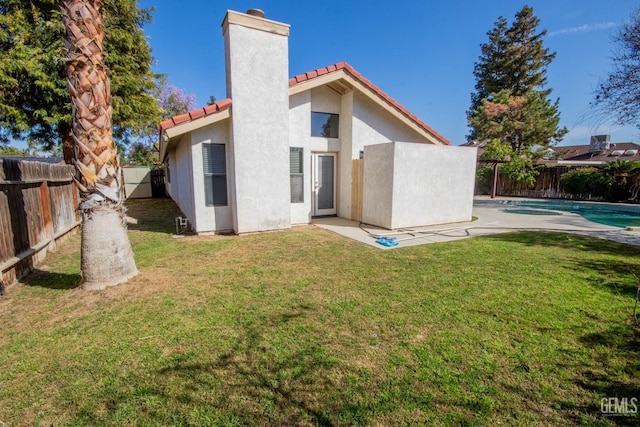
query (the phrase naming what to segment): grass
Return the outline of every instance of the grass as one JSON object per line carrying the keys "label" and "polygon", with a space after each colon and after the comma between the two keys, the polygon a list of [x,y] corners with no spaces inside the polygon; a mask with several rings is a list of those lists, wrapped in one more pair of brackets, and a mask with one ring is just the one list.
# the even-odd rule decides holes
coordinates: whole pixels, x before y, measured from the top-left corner
{"label": "grass", "polygon": [[410,425],[634,425],[639,417],[604,417],[599,409],[601,397],[640,398],[640,333],[631,320],[640,255],[640,248],[576,235],[524,232],[383,251],[363,245],[311,226],[280,232],[249,235],[172,238],[176,208],[167,200],[130,201],[128,214],[140,220],[129,229],[140,274],[127,284],[92,293],[79,289],[79,236],[73,238],[32,275],[0,301],[0,421],[8,425]]}

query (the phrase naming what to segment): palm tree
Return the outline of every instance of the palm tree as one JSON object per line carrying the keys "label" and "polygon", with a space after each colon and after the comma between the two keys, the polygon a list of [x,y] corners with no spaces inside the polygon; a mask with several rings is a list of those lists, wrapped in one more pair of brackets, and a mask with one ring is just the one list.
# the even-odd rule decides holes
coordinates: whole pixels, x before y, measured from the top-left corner
{"label": "palm tree", "polygon": [[101,289],[125,282],[138,273],[136,267],[127,233],[118,158],[112,134],[110,83],[104,63],[105,55],[103,47],[104,32],[102,22],[102,0],[62,0],[62,13],[66,34],[68,86],[71,95],[73,122],[74,160],[81,197],[79,208],[82,218],[81,258],[82,286],[86,289]]}

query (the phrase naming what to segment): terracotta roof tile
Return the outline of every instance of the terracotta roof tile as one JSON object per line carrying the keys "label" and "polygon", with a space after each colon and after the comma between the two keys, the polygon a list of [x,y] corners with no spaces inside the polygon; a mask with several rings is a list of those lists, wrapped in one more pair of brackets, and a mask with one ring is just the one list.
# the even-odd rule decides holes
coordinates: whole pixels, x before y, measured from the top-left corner
{"label": "terracotta roof tile", "polygon": [[168,119],[163,121],[160,123],[160,128],[163,130],[173,126],[174,124],[174,123],[172,119]]}
{"label": "terracotta roof tile", "polygon": [[232,102],[230,98],[227,98],[215,104],[217,107],[218,111],[222,111],[227,109],[231,106]]}
{"label": "terracotta roof tile", "polygon": [[190,119],[193,120],[194,120],[205,115],[205,110],[204,108],[202,109],[194,110],[190,112],[189,113]]}
{"label": "terracotta roof tile", "polygon": [[[448,140],[434,130],[424,122],[363,76],[347,63],[343,61],[302,74],[297,75],[289,79],[289,86],[293,86],[302,82],[330,73],[340,70],[344,70],[393,107],[406,117],[446,144],[450,144]],[[228,109],[231,106],[232,100],[228,98],[217,103],[165,120],[160,123],[161,130],[165,130],[176,125],[187,121],[196,119]]]}
{"label": "terracotta roof tile", "polygon": [[218,111],[217,108],[216,104],[211,104],[213,105],[209,105],[203,108],[205,115],[214,113]]}
{"label": "terracotta roof tile", "polygon": [[199,109],[193,110],[187,113],[175,116],[160,123],[160,128],[162,131],[182,123],[193,120],[228,109],[231,105],[231,99],[227,98],[214,104]]}
{"label": "terracotta roof tile", "polygon": [[172,119],[173,121],[176,125],[190,120],[190,115],[189,113],[185,113],[185,114],[178,115],[173,117]]}
{"label": "terracotta roof tile", "polygon": [[[381,98],[419,126],[446,144],[450,145],[449,141],[420,119],[371,82],[358,72],[346,62],[343,61],[302,75],[297,76],[289,81],[290,87],[314,77],[340,70],[344,70],[367,87]],[[320,70],[326,70],[326,72],[320,72]]]}

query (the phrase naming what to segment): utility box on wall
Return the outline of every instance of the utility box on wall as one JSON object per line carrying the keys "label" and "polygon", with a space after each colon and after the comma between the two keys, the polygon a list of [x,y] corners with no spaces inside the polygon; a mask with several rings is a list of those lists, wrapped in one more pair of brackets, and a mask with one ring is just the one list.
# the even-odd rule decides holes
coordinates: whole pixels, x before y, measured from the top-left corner
{"label": "utility box on wall", "polygon": [[457,147],[398,142],[364,146],[363,209],[362,216],[363,222],[389,229],[452,223],[468,221],[472,220],[473,197],[475,178],[477,149],[472,147]]}

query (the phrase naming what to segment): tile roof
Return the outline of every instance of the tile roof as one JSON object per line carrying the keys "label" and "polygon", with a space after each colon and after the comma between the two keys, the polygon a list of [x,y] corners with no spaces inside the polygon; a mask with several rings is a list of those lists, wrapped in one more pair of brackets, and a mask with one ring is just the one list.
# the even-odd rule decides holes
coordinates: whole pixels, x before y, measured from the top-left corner
{"label": "tile roof", "polygon": [[564,146],[554,147],[553,150],[557,159],[561,159],[567,161],[583,161],[606,162],[618,159],[623,160],[629,160],[640,161],[640,151],[634,155],[624,155],[626,154],[613,155],[614,152],[625,152],[628,150],[640,150],[640,145],[632,142],[626,142],[624,143],[611,143],[609,149],[601,152],[590,152],[590,145]]}
{"label": "tile roof", "polygon": [[223,111],[227,109],[231,106],[231,99],[228,98],[208,106],[201,108],[179,115],[175,116],[160,123],[160,129],[163,131],[176,125],[203,117]]}
{"label": "tile roof", "polygon": [[[403,115],[423,129],[444,143],[450,145],[449,141],[424,122],[363,76],[346,62],[340,62],[335,64],[295,76],[288,81],[290,87],[323,75],[343,70],[370,90]],[[231,106],[232,100],[228,98],[214,104],[179,115],[175,116],[160,123],[160,128],[161,132],[179,124],[183,123],[226,110]]]}
{"label": "tile roof", "polygon": [[417,117],[374,84],[354,69],[352,66],[345,62],[341,62],[308,72],[303,74],[297,75],[289,80],[289,86],[291,87],[301,83],[326,74],[342,70],[346,71],[354,78],[367,87],[390,105],[419,126],[446,144],[450,145],[449,141],[424,122]]}

